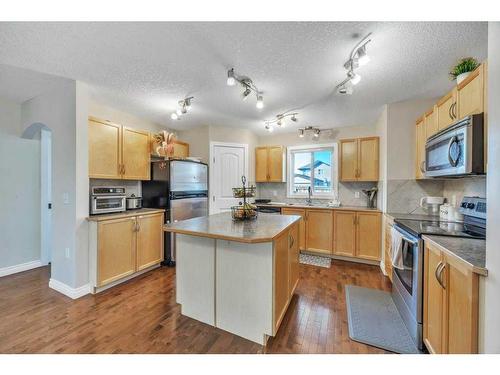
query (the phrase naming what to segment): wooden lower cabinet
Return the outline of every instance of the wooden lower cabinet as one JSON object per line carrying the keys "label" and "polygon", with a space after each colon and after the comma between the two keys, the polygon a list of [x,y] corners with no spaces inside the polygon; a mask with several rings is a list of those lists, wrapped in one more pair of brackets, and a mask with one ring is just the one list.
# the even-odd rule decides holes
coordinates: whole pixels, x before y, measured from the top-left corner
{"label": "wooden lower cabinet", "polygon": [[336,255],[354,257],[356,250],[356,211],[334,211],[334,224],[333,228],[334,232],[333,237],[333,253]]}
{"label": "wooden lower cabinet", "polygon": [[90,255],[90,273],[89,277],[94,288],[99,288],[132,275],[138,272],[160,263],[163,259],[163,212],[151,214],[90,222],[90,237],[89,241]]}
{"label": "wooden lower cabinet", "polygon": [[445,253],[433,244],[426,241],[424,259],[424,322],[423,332],[425,344],[430,353],[441,354],[458,354],[477,353],[478,327],[478,311],[479,275],[473,272],[467,264]]}
{"label": "wooden lower cabinet", "polygon": [[308,251],[331,254],[332,250],[333,228],[333,219],[332,210],[324,210],[306,209],[306,241],[305,246]]}
{"label": "wooden lower cabinet", "polygon": [[295,215],[303,217],[299,223],[299,243],[298,245],[300,250],[304,250],[306,247],[306,228],[305,221],[306,211],[305,209],[287,208],[283,208],[281,212],[284,215]]}
{"label": "wooden lower cabinet", "polygon": [[392,282],[392,262],[391,258],[392,236],[392,225],[386,217],[384,227],[385,227],[384,250],[384,266],[386,275],[388,276],[391,282]]}
{"label": "wooden lower cabinet", "polygon": [[273,313],[274,317],[273,321],[274,325],[273,330],[276,333],[285,314],[294,292],[299,279],[299,255],[298,244],[299,228],[297,223],[288,230],[283,233],[274,240],[274,311]]}
{"label": "wooden lower cabinet", "polygon": [[163,232],[163,215],[153,215],[137,216],[137,270],[139,271],[159,263],[163,260],[164,251],[163,250],[163,241],[164,237]]}

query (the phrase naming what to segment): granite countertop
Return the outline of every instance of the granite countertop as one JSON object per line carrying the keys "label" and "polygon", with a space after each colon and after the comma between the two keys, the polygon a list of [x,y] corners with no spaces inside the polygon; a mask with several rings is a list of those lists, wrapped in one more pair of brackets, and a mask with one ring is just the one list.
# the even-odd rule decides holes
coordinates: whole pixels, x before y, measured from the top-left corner
{"label": "granite countertop", "polygon": [[394,213],[391,212],[384,214],[394,220],[397,219],[422,220],[440,220],[439,215],[423,214],[400,213]]}
{"label": "granite countertop", "polygon": [[121,212],[112,213],[104,214],[92,215],[87,218],[88,221],[97,221],[95,222],[102,221],[116,219],[136,216],[140,215],[144,215],[158,213],[162,213],[166,210],[162,209],[142,208],[142,209],[129,210]]}
{"label": "granite countertop", "polygon": [[291,208],[322,209],[338,210],[359,211],[382,212],[377,208],[371,208],[360,206],[350,206],[330,207],[326,205],[309,205],[301,203],[289,203],[279,204],[281,203],[276,204],[277,203],[254,203],[258,206],[263,207],[276,207],[287,208]]}
{"label": "granite countertop", "polygon": [[257,219],[246,221],[233,221],[230,212],[226,212],[217,214],[185,220],[174,223],[164,225],[164,231],[183,234],[248,243],[255,243],[270,242],[288,228],[288,227],[301,219],[301,217],[296,215],[278,215],[259,213]]}
{"label": "granite countertop", "polygon": [[453,256],[466,263],[472,267],[473,272],[485,276],[489,273],[485,267],[486,257],[486,241],[482,239],[463,238],[431,235],[424,235],[423,237],[424,241],[428,241],[432,243],[448,254]]}

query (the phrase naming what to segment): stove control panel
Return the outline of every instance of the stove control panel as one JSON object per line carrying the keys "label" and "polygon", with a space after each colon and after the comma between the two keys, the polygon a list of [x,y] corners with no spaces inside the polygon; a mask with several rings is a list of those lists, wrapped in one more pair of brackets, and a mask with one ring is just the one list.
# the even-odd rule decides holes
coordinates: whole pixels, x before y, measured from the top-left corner
{"label": "stove control panel", "polygon": [[460,207],[460,212],[465,215],[474,217],[482,219],[486,219],[486,198],[472,197],[463,197]]}

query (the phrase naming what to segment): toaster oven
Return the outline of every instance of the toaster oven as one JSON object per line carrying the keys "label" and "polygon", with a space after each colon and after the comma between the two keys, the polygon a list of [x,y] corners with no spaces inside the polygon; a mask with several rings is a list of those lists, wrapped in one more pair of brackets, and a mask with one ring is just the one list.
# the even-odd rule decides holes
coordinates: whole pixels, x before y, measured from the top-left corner
{"label": "toaster oven", "polygon": [[93,187],[91,191],[90,202],[90,213],[91,215],[108,213],[121,212],[126,210],[126,196],[124,187]]}

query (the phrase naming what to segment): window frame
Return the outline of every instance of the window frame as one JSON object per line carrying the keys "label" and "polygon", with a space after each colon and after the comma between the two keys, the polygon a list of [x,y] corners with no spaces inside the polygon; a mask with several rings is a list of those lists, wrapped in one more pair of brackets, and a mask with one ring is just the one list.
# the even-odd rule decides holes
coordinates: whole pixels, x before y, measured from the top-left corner
{"label": "window frame", "polygon": [[[338,151],[338,143],[333,143],[304,145],[287,147],[287,198],[307,198],[308,194],[295,193],[292,191],[293,185],[293,173],[294,167],[293,158],[293,154],[297,152],[310,152],[311,154],[316,151],[328,150],[332,150],[332,166],[331,170],[332,186],[332,193],[314,193],[313,183],[314,179],[314,167],[312,170],[311,175],[312,199],[332,199],[337,195],[338,197],[338,166],[339,162]],[[311,159],[311,164],[314,162],[312,157]]]}

